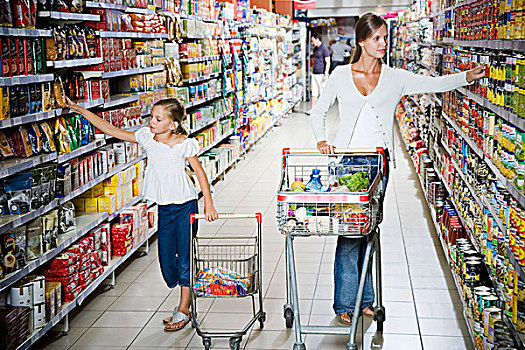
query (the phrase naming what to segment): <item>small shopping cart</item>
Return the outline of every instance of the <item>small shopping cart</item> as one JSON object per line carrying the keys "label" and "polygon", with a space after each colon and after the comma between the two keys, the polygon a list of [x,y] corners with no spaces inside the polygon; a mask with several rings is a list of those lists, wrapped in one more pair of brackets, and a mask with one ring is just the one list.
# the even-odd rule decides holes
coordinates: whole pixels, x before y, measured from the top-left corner
{"label": "small shopping cart", "polygon": [[[262,240],[262,216],[260,212],[253,214],[219,214],[219,220],[255,219],[257,226],[257,235],[227,235],[205,236],[197,235],[192,238],[190,250],[190,284],[191,306],[190,314],[191,322],[197,333],[202,339],[205,349],[211,349],[211,338],[229,338],[229,345],[232,350],[239,350],[242,338],[257,320],[261,323],[259,328],[263,329],[266,316],[263,307],[262,285],[261,281],[262,271],[261,248]],[[197,298],[241,298],[250,296],[252,300],[253,316],[242,330],[235,332],[207,332],[202,330],[197,315]],[[190,214],[190,225],[194,226],[195,220],[206,219],[203,214]],[[259,311],[256,310],[256,293],[258,295]],[[192,227],[189,232],[193,232]]]}
{"label": "small shopping cart", "polygon": [[[281,181],[277,196],[277,220],[281,233],[286,236],[286,263],[287,301],[284,307],[284,316],[287,329],[292,327],[295,321],[295,337],[294,350],[302,350],[307,349],[302,338],[302,334],[332,334],[349,335],[349,340],[345,349],[351,350],[357,349],[356,336],[367,272],[371,267],[372,258],[375,250],[376,268],[376,305],[374,309],[374,318],[377,322],[377,330],[382,332],[385,319],[385,309],[382,304],[380,243],[378,226],[382,219],[382,204],[386,180],[383,175],[386,169],[384,153],[382,148],[374,149],[336,150],[334,154],[329,155],[321,154],[317,150],[299,149],[284,149]],[[367,243],[358,290],[351,327],[343,327],[320,325],[301,326],[298,296],[298,290],[294,256],[294,238],[310,236],[341,236],[358,239],[366,239]],[[324,187],[312,189],[307,182],[309,177]]]}

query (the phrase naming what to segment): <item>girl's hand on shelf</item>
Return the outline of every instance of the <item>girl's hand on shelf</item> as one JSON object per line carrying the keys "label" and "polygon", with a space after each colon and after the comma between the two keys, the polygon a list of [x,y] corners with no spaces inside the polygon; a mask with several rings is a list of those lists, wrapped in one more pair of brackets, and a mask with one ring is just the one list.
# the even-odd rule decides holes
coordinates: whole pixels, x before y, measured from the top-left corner
{"label": "girl's hand on shelf", "polygon": [[212,204],[210,205],[206,205],[205,203],[204,213],[205,211],[206,221],[210,222],[213,221],[214,221],[218,219],[218,214],[216,210]]}
{"label": "girl's hand on shelf", "polygon": [[317,144],[317,148],[321,153],[322,154],[334,154],[334,147],[331,145],[326,142],[328,141],[319,141]]}
{"label": "girl's hand on shelf", "polygon": [[71,110],[76,112],[80,112],[82,108],[83,107],[81,107],[72,101],[66,96],[65,95],[66,103],[66,107]]}
{"label": "girl's hand on shelf", "polygon": [[477,79],[483,78],[485,75],[486,68],[485,65],[479,65],[479,66],[468,71],[467,70],[467,74],[466,78],[468,83],[470,83]]}

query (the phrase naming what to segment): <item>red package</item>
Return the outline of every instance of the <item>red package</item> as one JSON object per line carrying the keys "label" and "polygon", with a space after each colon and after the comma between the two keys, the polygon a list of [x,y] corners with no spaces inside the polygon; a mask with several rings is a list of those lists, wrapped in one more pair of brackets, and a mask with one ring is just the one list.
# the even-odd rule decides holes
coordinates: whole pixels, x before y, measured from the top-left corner
{"label": "red package", "polygon": [[124,235],[118,234],[113,234],[112,237],[112,242],[120,242],[129,240],[129,239],[133,237],[129,234]]}
{"label": "red package", "polygon": [[109,99],[110,95],[109,88],[109,80],[107,79],[102,79],[100,82],[101,93],[101,97],[105,99],[105,100]]}
{"label": "red package", "polygon": [[79,285],[78,281],[74,281],[67,285],[62,285],[62,292],[63,294],[68,293],[70,293],[76,289]]}
{"label": "red package", "polygon": [[86,281],[87,279],[91,274],[91,269],[89,268],[83,271],[79,272],[78,277],[78,282],[80,283]]}
{"label": "red package", "polygon": [[23,43],[22,39],[16,39],[15,41],[17,58],[18,70],[18,75],[27,75],[25,68],[24,57],[24,52]]}
{"label": "red package", "polygon": [[131,234],[132,230],[132,225],[128,223],[123,223],[125,224],[117,224],[113,226],[111,231],[112,235],[112,237],[116,235],[124,236],[128,236]]}
{"label": "red package", "polygon": [[64,293],[63,296],[63,302],[71,302],[78,297],[81,292],[82,292],[82,289],[79,285],[75,290],[69,293]]}
{"label": "red package", "polygon": [[113,255],[116,256],[122,256],[127,254],[131,248],[131,246],[129,246],[126,248],[114,249],[113,251]]}
{"label": "red package", "polygon": [[33,154],[29,137],[26,130],[21,126],[10,129],[7,135],[8,142],[12,149],[14,153],[17,157],[26,158],[32,156]]}
{"label": "red package", "polygon": [[78,264],[74,264],[67,267],[59,268],[48,269],[44,270],[44,275],[47,277],[62,277],[67,276],[73,274],[78,271]]}
{"label": "red package", "polygon": [[75,281],[78,279],[78,273],[75,273],[70,275],[61,277],[55,276],[50,277],[46,277],[46,281],[53,282],[59,282],[64,286],[66,286]]}
{"label": "red package", "polygon": [[85,277],[87,278],[79,282],[80,285],[83,291],[89,284],[91,284],[92,283],[94,279],[92,274],[91,273],[87,276]]}
{"label": "red package", "polygon": [[95,279],[101,276],[104,272],[104,267],[100,266],[102,267],[95,268],[97,269],[92,269],[93,280],[94,279]]}
{"label": "red package", "polygon": [[22,28],[26,28],[30,26],[30,22],[32,21],[30,13],[30,6],[28,0],[13,0],[13,17],[15,21],[15,27]]}
{"label": "red package", "polygon": [[16,40],[12,38],[10,38],[6,40],[8,40],[9,52],[9,57],[11,76],[15,76],[19,75],[18,70],[18,57],[16,49]]}
{"label": "red package", "polygon": [[76,254],[66,252],[65,253],[61,253],[58,257],[54,258],[49,264],[49,268],[56,268],[54,269],[67,267],[76,263],[78,259]]}
{"label": "red package", "polygon": [[68,252],[73,253],[80,257],[81,256],[86,253],[85,249],[86,248],[80,245],[75,245],[73,246],[72,246],[68,249],[65,251]]}

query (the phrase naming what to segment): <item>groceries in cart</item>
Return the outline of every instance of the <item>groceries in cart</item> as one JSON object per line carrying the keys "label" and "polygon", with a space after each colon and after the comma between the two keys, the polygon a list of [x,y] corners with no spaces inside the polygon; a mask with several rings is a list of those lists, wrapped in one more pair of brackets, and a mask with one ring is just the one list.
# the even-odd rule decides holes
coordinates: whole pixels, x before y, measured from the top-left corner
{"label": "groceries in cart", "polygon": [[230,296],[234,295],[241,296],[247,295],[250,291],[251,285],[250,276],[243,276],[236,272],[218,266],[199,270],[197,276],[197,280],[194,286],[197,296],[204,296],[208,295],[221,296]]}
{"label": "groceries in cart", "polygon": [[[327,167],[319,168],[315,168],[299,167],[295,169],[295,181],[293,181],[289,188],[285,189],[286,192],[360,192],[367,191],[377,174],[378,167],[373,160],[366,157],[343,157],[338,164],[332,160]],[[310,173],[310,181],[304,185],[303,178],[308,173]]]}

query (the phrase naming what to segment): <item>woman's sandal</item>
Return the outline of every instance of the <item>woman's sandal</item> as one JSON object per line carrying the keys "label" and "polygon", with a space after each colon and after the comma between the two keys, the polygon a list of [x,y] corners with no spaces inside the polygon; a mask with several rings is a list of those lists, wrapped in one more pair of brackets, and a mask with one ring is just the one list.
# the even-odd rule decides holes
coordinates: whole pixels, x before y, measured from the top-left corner
{"label": "woman's sandal", "polygon": [[351,325],[352,323],[353,313],[352,313],[346,312],[348,313],[344,313],[337,315],[339,322],[340,322],[346,325]]}
{"label": "woman's sandal", "polygon": [[174,309],[172,313],[172,316],[164,318],[163,320],[163,324],[165,325],[169,323],[172,323],[173,315],[174,314],[177,312],[178,312],[178,304]]}
{"label": "woman's sandal", "polygon": [[374,315],[374,311],[370,308],[369,307],[365,308],[362,312],[362,315],[369,317],[373,317]]}
{"label": "woman's sandal", "polygon": [[178,331],[184,328],[189,321],[190,321],[188,315],[185,314],[181,312],[176,311],[175,313],[174,311],[172,318],[171,317],[171,322],[167,323],[164,329],[166,331]]}

